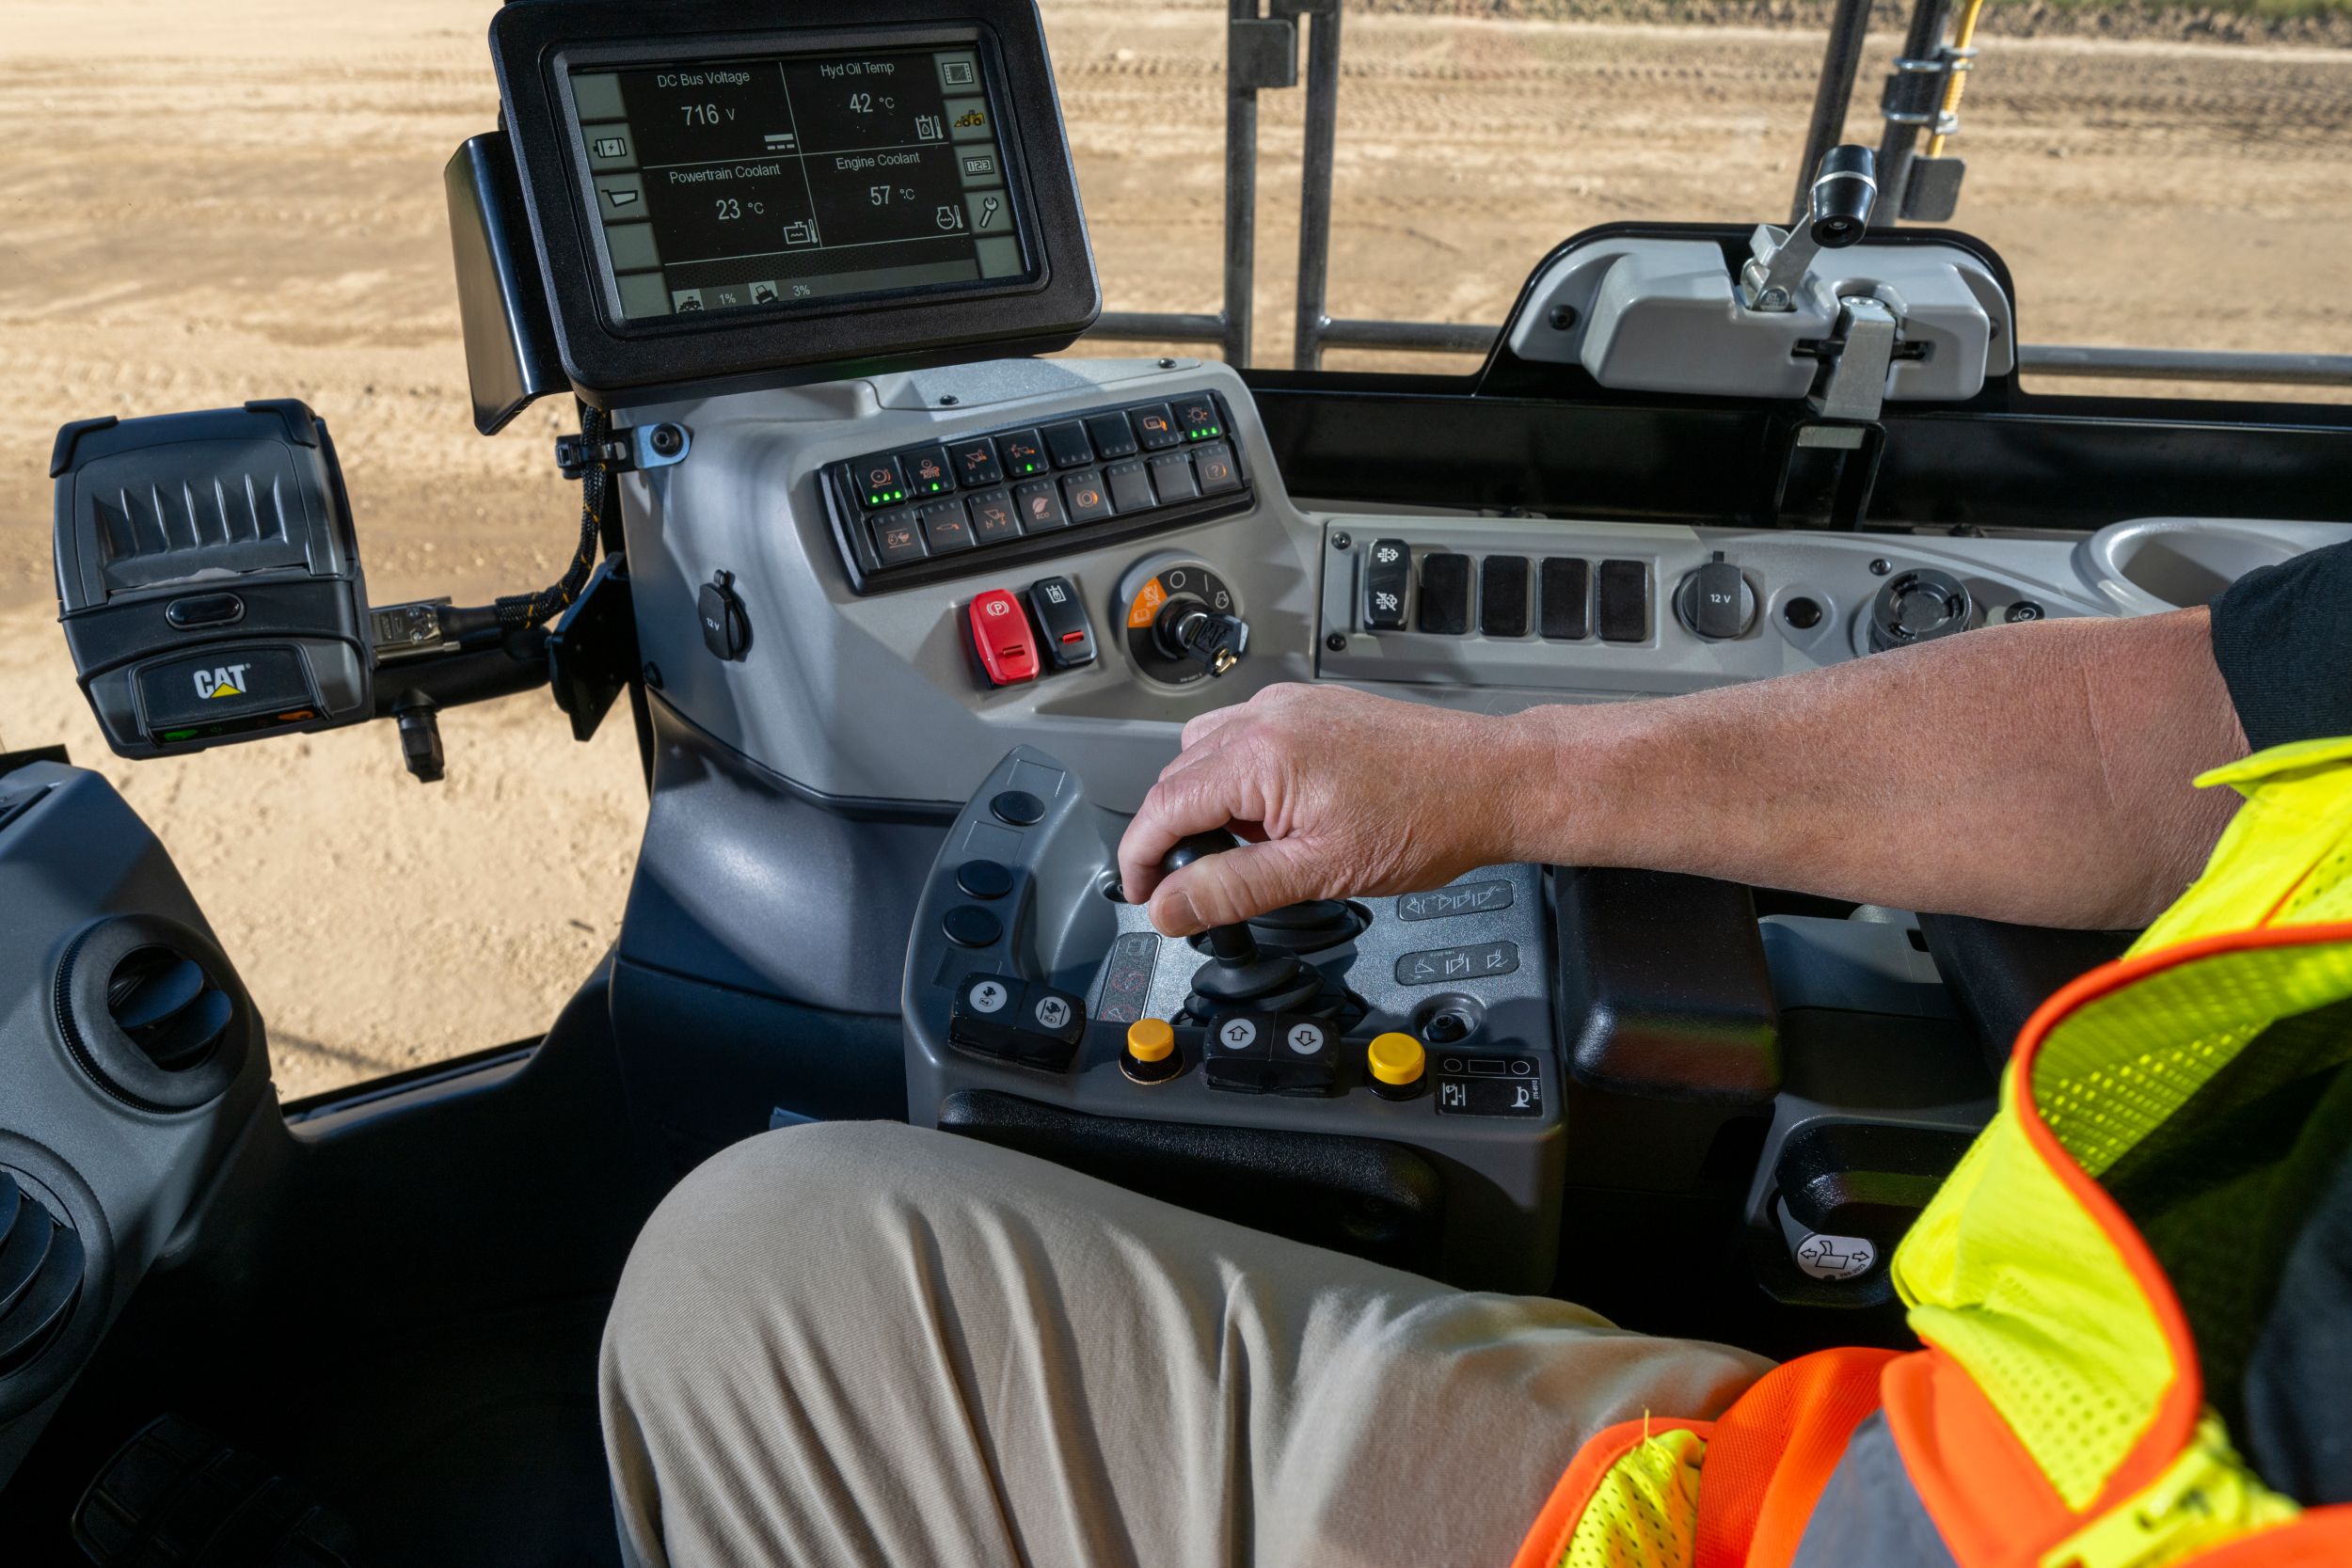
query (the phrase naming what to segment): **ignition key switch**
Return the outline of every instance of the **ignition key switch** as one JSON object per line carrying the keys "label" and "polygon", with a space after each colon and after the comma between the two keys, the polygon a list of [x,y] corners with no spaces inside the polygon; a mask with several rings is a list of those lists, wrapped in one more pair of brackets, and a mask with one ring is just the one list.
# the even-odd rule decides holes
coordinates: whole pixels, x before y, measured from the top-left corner
{"label": "ignition key switch", "polygon": [[1155,635],[1171,656],[1191,660],[1204,668],[1213,678],[1230,672],[1247,652],[1249,626],[1232,614],[1214,614],[1201,606],[1172,603],[1162,610],[1155,626]]}
{"label": "ignition key switch", "polygon": [[1249,627],[1229,585],[1206,567],[1184,558],[1163,556],[1145,561],[1130,570],[1120,586],[1126,645],[1136,665],[1148,676],[1171,685],[1184,685],[1230,673],[1248,652]]}

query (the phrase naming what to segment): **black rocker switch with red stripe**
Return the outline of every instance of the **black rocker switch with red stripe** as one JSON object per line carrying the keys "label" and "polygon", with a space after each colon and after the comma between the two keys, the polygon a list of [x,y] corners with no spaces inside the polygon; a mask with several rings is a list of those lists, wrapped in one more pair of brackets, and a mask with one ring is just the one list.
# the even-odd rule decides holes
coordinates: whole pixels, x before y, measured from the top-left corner
{"label": "black rocker switch with red stripe", "polygon": [[1041,668],[1037,641],[1020,597],[1009,589],[993,589],[977,594],[968,608],[968,628],[972,643],[989,684],[998,688],[1029,682],[1037,678]]}
{"label": "black rocker switch with red stripe", "polygon": [[1027,591],[1028,605],[1041,634],[1043,657],[1056,669],[1075,669],[1093,663],[1097,656],[1095,638],[1082,599],[1074,584],[1067,577],[1056,576],[1037,580]]}

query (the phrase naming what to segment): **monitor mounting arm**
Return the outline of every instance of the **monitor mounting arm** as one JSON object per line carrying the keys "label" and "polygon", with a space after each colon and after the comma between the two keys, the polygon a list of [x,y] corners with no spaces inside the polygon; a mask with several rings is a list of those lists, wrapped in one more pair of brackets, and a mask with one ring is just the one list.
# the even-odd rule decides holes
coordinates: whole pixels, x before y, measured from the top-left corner
{"label": "monitor mounting arm", "polygon": [[1815,418],[1861,423],[1877,419],[1885,402],[1955,403],[1977,397],[1988,378],[2013,371],[2013,309],[1996,261],[1956,236],[1899,235],[1868,227],[1879,206],[1872,151],[1847,144],[1831,149],[1814,173],[1803,219],[1794,228],[1756,227],[1743,250],[1739,231],[1596,232],[1556,252],[1531,284],[1504,336],[1510,352],[1530,364],[1574,363],[1602,387],[1627,390],[1807,403]]}
{"label": "monitor mounting arm", "polygon": [[1851,246],[1864,238],[1878,198],[1874,153],[1865,146],[1847,144],[1832,147],[1822,157],[1809,190],[1806,226],[1785,230],[1760,224],[1750,240],[1752,259],[1742,267],[1739,293],[1741,304],[1750,310],[1784,312],[1796,309],[1803,283],[1820,251]]}

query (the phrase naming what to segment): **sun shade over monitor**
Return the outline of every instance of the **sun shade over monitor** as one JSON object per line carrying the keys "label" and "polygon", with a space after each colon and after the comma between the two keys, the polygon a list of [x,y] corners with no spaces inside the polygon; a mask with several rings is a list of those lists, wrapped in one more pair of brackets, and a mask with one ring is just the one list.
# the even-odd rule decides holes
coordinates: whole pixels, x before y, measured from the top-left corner
{"label": "sun shade over monitor", "polygon": [[702,0],[655,7],[592,0],[520,0],[497,11],[490,32],[506,121],[502,136],[475,137],[450,166],[449,191],[478,423],[493,429],[534,396],[568,386],[599,406],[666,393],[743,388],[1062,348],[1094,322],[1101,302],[1039,16],[1025,0],[799,6]]}

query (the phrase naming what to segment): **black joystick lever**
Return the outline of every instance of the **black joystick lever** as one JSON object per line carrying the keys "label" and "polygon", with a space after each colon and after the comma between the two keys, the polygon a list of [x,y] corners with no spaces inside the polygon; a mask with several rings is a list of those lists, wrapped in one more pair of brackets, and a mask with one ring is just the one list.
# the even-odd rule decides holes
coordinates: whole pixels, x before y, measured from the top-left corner
{"label": "black joystick lever", "polygon": [[[1212,958],[1195,973],[1184,1010],[1203,1022],[1235,1012],[1306,1012],[1333,1010],[1344,1001],[1344,993],[1326,999],[1324,975],[1292,953],[1263,953],[1248,923],[1210,927],[1202,937]],[[1237,838],[1219,829],[1184,837],[1164,857],[1163,869],[1171,872],[1238,846]]]}
{"label": "black joystick lever", "polygon": [[1742,303],[1750,309],[1779,312],[1796,309],[1803,278],[1820,251],[1849,247],[1864,239],[1878,198],[1874,152],[1865,146],[1847,144],[1831,147],[1823,155],[1804,198],[1804,209],[1787,231],[1761,224],[1750,240],[1752,259],[1742,267],[1740,291]]}

